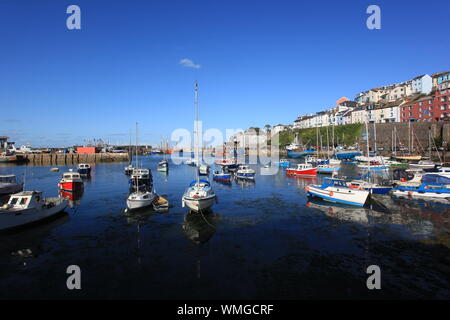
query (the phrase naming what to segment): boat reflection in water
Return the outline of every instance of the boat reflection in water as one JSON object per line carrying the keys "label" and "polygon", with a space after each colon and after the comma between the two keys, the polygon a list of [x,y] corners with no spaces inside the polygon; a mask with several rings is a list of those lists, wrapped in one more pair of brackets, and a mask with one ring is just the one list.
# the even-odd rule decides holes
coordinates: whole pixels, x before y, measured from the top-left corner
{"label": "boat reflection in water", "polygon": [[84,189],[79,189],[72,191],[60,190],[59,193],[60,196],[69,200],[69,206],[70,208],[74,208],[78,206],[83,195],[84,191]]}
{"label": "boat reflection in water", "polygon": [[240,186],[243,188],[254,187],[256,183],[256,181],[254,180],[245,179],[235,178],[235,182]]}
{"label": "boat reflection in water", "polygon": [[65,224],[70,221],[70,217],[68,213],[62,212],[55,215],[45,222],[34,226],[16,230],[7,231],[0,233],[0,255],[7,256],[13,256],[22,259],[36,257],[42,253],[46,253],[52,249],[47,246],[53,246],[50,242],[44,249],[42,246],[42,242],[47,239],[53,230]]}
{"label": "boat reflection in water", "polygon": [[209,241],[212,237],[216,231],[216,215],[211,211],[201,213],[197,213],[190,210],[184,217],[183,229],[186,234],[188,238],[196,244],[203,244]]}

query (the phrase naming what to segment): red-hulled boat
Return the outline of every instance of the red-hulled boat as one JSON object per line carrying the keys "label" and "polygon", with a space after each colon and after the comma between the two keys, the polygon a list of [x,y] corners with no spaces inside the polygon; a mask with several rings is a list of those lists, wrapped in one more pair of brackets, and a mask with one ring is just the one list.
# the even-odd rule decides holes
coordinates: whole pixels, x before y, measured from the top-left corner
{"label": "red-hulled boat", "polygon": [[64,173],[63,176],[58,185],[60,189],[60,190],[69,191],[75,191],[83,189],[83,181],[79,173],[70,171],[71,172]]}
{"label": "red-hulled boat", "polygon": [[290,168],[286,169],[286,173],[287,175],[304,176],[306,177],[315,176],[317,175],[317,169],[310,164],[308,163],[304,163],[306,164],[299,164],[298,163],[297,168]]}

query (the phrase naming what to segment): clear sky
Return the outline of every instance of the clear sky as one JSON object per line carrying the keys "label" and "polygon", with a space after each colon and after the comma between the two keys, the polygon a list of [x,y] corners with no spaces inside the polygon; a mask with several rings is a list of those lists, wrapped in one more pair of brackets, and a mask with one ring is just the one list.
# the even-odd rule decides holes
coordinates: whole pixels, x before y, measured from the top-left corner
{"label": "clear sky", "polygon": [[[320,111],[333,106],[336,100],[343,96],[353,99],[356,93],[378,86],[403,81],[425,73],[429,74],[450,69],[450,43],[448,39],[450,0],[411,1],[403,0],[308,1],[292,0],[151,0],[147,1],[97,0],[0,0],[0,135],[8,135],[20,145],[29,142],[34,146],[56,146],[82,144],[85,139],[101,138],[110,142],[127,144],[135,122],[140,122],[141,142],[159,143],[161,136],[169,136],[173,129],[184,128],[192,130],[194,117],[193,82],[198,79],[200,87],[200,116],[206,128],[226,129],[291,123],[301,114]],[[366,8],[373,3],[381,7],[382,30],[369,30],[366,26]],[[68,30],[66,26],[67,8],[71,3],[81,7],[81,30]],[[192,63],[181,64],[181,59],[189,59]]]}

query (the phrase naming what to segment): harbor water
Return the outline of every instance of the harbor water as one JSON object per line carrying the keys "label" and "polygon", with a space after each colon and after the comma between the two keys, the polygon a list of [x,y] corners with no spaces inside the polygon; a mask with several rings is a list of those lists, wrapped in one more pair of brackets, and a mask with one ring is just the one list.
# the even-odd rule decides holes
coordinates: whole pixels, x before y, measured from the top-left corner
{"label": "harbor water", "polygon": [[[0,235],[0,299],[34,298],[39,299],[120,299],[371,299],[450,298],[450,206],[446,204],[389,198],[361,209],[308,199],[304,187],[313,183],[320,183],[323,178],[288,178],[282,168],[276,175],[261,175],[258,164],[252,166],[257,172],[255,183],[233,180],[230,184],[211,182],[218,200],[210,214],[191,213],[181,205],[181,195],[195,176],[195,167],[170,163],[169,173],[155,171],[162,156],[140,156],[141,165],[152,170],[156,192],[170,201],[169,213],[158,213],[148,210],[132,213],[124,213],[128,190],[128,178],[124,173],[125,163],[92,164],[91,178],[85,180],[84,192],[79,199],[75,199],[65,213],[51,221],[21,230]],[[1,165],[0,175],[13,173],[20,179],[25,178],[26,190],[42,190],[45,196],[56,196],[61,174],[74,166],[60,166],[60,172],[50,172],[50,166],[13,166]],[[67,290],[67,270],[71,264],[81,268],[81,290]],[[368,277],[367,268],[375,264],[381,268],[381,290],[368,290],[366,283]],[[345,166],[342,173],[350,176],[357,174],[354,164]]]}

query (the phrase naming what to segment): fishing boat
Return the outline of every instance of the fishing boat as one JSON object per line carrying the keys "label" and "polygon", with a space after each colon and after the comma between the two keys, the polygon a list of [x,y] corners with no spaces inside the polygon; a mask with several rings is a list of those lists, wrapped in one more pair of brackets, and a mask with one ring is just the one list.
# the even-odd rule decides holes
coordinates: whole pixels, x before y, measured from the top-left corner
{"label": "fishing boat", "polygon": [[15,175],[1,175],[0,178],[0,195],[6,195],[16,193],[23,190],[23,183],[21,183],[17,182],[16,177]]}
{"label": "fishing boat", "polygon": [[319,164],[316,168],[317,170],[317,174],[333,174],[339,172],[340,168],[339,166],[330,165],[324,164],[320,165]]}
{"label": "fishing boat", "polygon": [[[192,211],[199,212],[210,209],[216,200],[216,196],[210,184],[207,180],[200,179],[199,170],[196,170],[196,180],[192,181],[189,186],[184,193],[182,197],[182,206],[188,206]],[[196,162],[199,163],[198,141],[200,140],[198,126],[198,83],[196,82],[194,87],[195,93],[196,119],[195,124],[196,124],[195,133],[197,136],[195,150]]]}
{"label": "fishing boat", "polygon": [[64,173],[58,185],[60,190],[69,191],[77,191],[81,189],[83,189],[84,185],[80,175],[78,172],[73,172],[72,168],[71,170],[70,168],[69,172]]}
{"label": "fishing boat", "polygon": [[198,168],[199,174],[200,175],[209,175],[209,166],[207,164],[201,163]]}
{"label": "fishing boat", "polygon": [[309,176],[316,176],[317,174],[317,168],[313,167],[310,163],[304,163],[302,164],[297,164],[297,168],[288,168],[286,169],[286,173],[287,175],[304,176],[308,177]]}
{"label": "fishing boat", "polygon": [[255,178],[256,172],[247,165],[240,165],[238,169],[235,174],[236,178],[241,179],[245,179],[254,180]]}
{"label": "fishing boat", "polygon": [[164,159],[160,161],[159,162],[157,166],[157,171],[164,172],[168,172],[169,166],[168,160]]}
{"label": "fishing boat", "polygon": [[80,175],[85,176],[90,176],[91,172],[91,166],[89,164],[81,163],[79,164],[78,165],[78,170],[77,170]]}
{"label": "fishing boat", "polygon": [[42,198],[42,191],[23,191],[18,193],[11,195],[8,202],[0,208],[0,230],[2,231],[35,223],[51,217],[63,211],[68,205],[68,200],[60,197],[48,198]]}
{"label": "fishing boat", "polygon": [[223,171],[221,172],[218,171],[214,171],[213,174],[213,178],[214,180],[225,181],[231,181],[231,173]]}
{"label": "fishing boat", "polygon": [[347,186],[352,189],[366,190],[373,194],[387,194],[391,191],[393,187],[391,186],[382,186],[378,184],[369,182],[362,180],[354,180],[347,183]]}
{"label": "fishing boat", "polygon": [[145,190],[141,191],[136,191],[130,194],[128,197],[126,202],[128,211],[129,210],[134,210],[152,206],[156,195],[153,190],[149,191],[150,190]]}
{"label": "fishing boat", "polygon": [[363,206],[365,203],[369,195],[369,192],[365,190],[353,189],[349,188],[344,180],[340,179],[329,178],[325,178],[322,185],[312,185],[305,187],[308,196],[317,197],[329,202],[341,203],[358,206]]}

